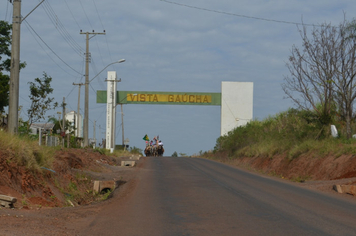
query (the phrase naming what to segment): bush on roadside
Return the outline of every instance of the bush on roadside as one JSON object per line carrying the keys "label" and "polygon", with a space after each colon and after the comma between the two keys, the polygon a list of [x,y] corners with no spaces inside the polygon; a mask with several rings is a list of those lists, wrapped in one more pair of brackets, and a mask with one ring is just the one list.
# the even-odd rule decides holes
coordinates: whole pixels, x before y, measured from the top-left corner
{"label": "bush on roadside", "polygon": [[244,126],[235,128],[226,135],[218,138],[214,150],[214,154],[227,154],[228,157],[272,157],[278,154],[287,154],[288,159],[293,159],[304,153],[313,152],[317,155],[325,155],[332,153],[340,155],[345,153],[356,152],[354,145],[356,141],[355,139],[347,140],[344,134],[344,123],[336,119],[333,122],[339,131],[339,138],[332,138],[331,135],[330,125],[323,124],[313,112],[307,111],[302,111],[295,109],[289,109],[289,110],[270,117],[262,121],[255,120],[250,122]]}

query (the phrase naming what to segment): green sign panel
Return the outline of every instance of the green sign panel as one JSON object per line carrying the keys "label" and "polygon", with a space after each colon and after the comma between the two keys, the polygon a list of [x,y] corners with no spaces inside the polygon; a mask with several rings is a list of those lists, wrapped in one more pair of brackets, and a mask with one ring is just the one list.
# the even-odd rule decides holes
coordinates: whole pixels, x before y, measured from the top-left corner
{"label": "green sign panel", "polygon": [[[143,91],[117,91],[117,99],[116,103],[120,104],[155,104],[178,105],[212,105],[221,106],[221,93],[207,93],[185,92],[165,92]],[[97,103],[107,103],[107,91],[97,91]]]}

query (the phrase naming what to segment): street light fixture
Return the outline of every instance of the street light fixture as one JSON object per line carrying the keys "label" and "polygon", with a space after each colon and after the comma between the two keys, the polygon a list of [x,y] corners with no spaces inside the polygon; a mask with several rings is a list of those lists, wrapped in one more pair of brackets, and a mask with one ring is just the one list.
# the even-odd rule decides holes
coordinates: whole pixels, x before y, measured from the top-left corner
{"label": "street light fixture", "polygon": [[88,133],[89,116],[89,83],[94,79],[102,72],[108,67],[116,63],[120,63],[125,62],[125,59],[121,59],[118,61],[116,61],[109,64],[103,69],[95,76],[89,81],[89,77],[88,72],[86,72],[85,79],[85,105],[84,109],[85,111],[84,118],[83,131],[84,147],[90,146],[89,145]]}
{"label": "street light fixture", "polygon": [[127,61],[125,59],[121,59],[118,61],[116,61],[109,64],[104,68],[94,77],[88,82],[90,83],[92,81],[102,72],[108,67],[112,65],[117,63],[121,63]]}

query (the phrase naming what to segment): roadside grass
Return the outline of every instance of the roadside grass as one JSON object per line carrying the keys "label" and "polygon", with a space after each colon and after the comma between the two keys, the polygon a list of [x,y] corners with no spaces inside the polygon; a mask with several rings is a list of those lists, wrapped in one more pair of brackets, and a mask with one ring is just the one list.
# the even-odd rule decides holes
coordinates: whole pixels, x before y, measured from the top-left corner
{"label": "roadside grass", "polygon": [[[294,109],[289,110],[268,118],[262,121],[255,120],[242,127],[238,127],[231,131],[226,135],[218,138],[212,154],[205,152],[201,156],[212,158],[218,156],[221,158],[233,159],[243,157],[265,157],[272,158],[277,155],[285,155],[290,161],[304,154],[322,158],[329,155],[333,155],[337,157],[347,154],[356,154],[356,139],[346,139],[345,134],[345,127],[344,123],[335,119],[332,123],[336,125],[340,135],[336,138],[331,137],[331,132],[330,125],[326,125],[320,124],[318,120],[314,119],[312,114]],[[356,130],[355,124],[352,130]]]}
{"label": "roadside grass", "polygon": [[[54,159],[55,152],[61,149],[61,146],[54,147],[40,146],[38,145],[38,141],[34,140],[27,136],[22,136],[12,135],[5,131],[0,130],[0,150],[5,153],[8,157],[6,161],[8,162],[14,162],[20,166],[24,166],[29,170],[38,171],[42,168],[47,168],[51,169]],[[100,153],[100,154],[114,157],[118,157],[129,156],[133,154],[140,154],[136,149],[130,150],[114,150],[114,152],[110,154],[110,150],[102,148],[96,148],[95,151]]]}
{"label": "roadside grass", "polygon": [[21,166],[25,166],[28,170],[39,171],[43,167],[47,168],[51,168],[54,160],[54,154],[57,148],[41,146],[38,145],[38,142],[32,140],[26,137],[21,137],[10,134],[4,131],[0,131],[0,150],[8,154],[7,162],[14,162]]}
{"label": "roadside grass", "polygon": [[[9,164],[15,164],[20,167],[25,167],[26,173],[27,171],[38,181],[37,184],[40,187],[45,187],[49,184],[45,181],[51,181],[57,189],[62,193],[67,205],[69,206],[85,204],[96,201],[101,201],[105,200],[111,196],[112,192],[100,193],[95,194],[93,190],[93,182],[90,176],[84,173],[80,172],[70,177],[70,182],[67,175],[66,179],[61,175],[51,173],[47,171],[54,169],[55,156],[57,151],[62,150],[62,146],[52,147],[48,147],[44,145],[39,146],[38,141],[26,135],[12,135],[4,131],[0,130],[0,157],[5,158],[5,162]],[[131,150],[115,150],[112,154],[109,150],[102,148],[96,148],[95,151],[103,155],[110,156],[115,160],[119,161],[121,157],[129,156],[139,154],[140,150],[136,148]],[[30,204],[25,197],[20,203],[24,206]],[[56,201],[57,197],[56,195],[49,196],[51,201]],[[51,175],[52,180],[46,179]]]}

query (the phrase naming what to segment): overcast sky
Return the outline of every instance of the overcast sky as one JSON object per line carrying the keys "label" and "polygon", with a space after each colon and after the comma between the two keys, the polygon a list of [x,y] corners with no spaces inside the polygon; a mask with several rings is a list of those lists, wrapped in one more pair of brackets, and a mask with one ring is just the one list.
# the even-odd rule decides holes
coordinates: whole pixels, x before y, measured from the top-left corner
{"label": "overcast sky", "polygon": [[[52,84],[55,100],[61,104],[64,96],[68,105],[68,111],[77,110],[78,94],[78,87],[71,84],[85,82],[85,35],[80,34],[80,29],[84,32],[106,32],[106,35],[97,35],[90,40],[91,60],[89,78],[91,79],[109,64],[120,59],[126,59],[126,62],[110,66],[90,83],[89,126],[89,138],[93,137],[94,120],[96,123],[96,137],[100,142],[105,136],[105,122],[106,104],[96,104],[96,90],[106,90],[106,70],[116,71],[122,82],[118,83],[118,90],[141,91],[212,92],[221,92],[221,81],[254,82],[254,98],[253,115],[254,119],[261,120],[286,110],[293,105],[290,100],[283,99],[284,94],[281,88],[284,76],[289,74],[286,65],[292,45],[302,45],[297,24],[301,23],[318,25],[324,23],[338,24],[343,21],[345,13],[347,20],[352,20],[356,12],[356,2],[352,0],[223,0],[218,1],[208,0],[174,0],[170,1],[152,0],[97,0],[45,0],[37,9],[26,18],[21,27],[21,60],[28,64],[20,73],[20,105],[24,107],[20,115],[24,120],[28,120],[27,113],[30,103],[28,82],[33,81],[45,72],[53,78]],[[128,105],[124,105],[124,134],[130,141],[129,145],[143,149],[145,144],[142,139],[145,134],[152,138],[158,134],[164,143],[167,155],[171,156],[174,151],[191,155],[200,151],[212,150],[220,133],[220,106]],[[0,19],[12,22],[12,4],[7,0],[0,2]],[[22,1],[22,15],[26,16],[41,0]],[[117,115],[116,143],[121,144],[122,129],[120,113]],[[81,113],[84,114],[84,86],[81,90]],[[47,113],[56,116],[58,110]]]}

